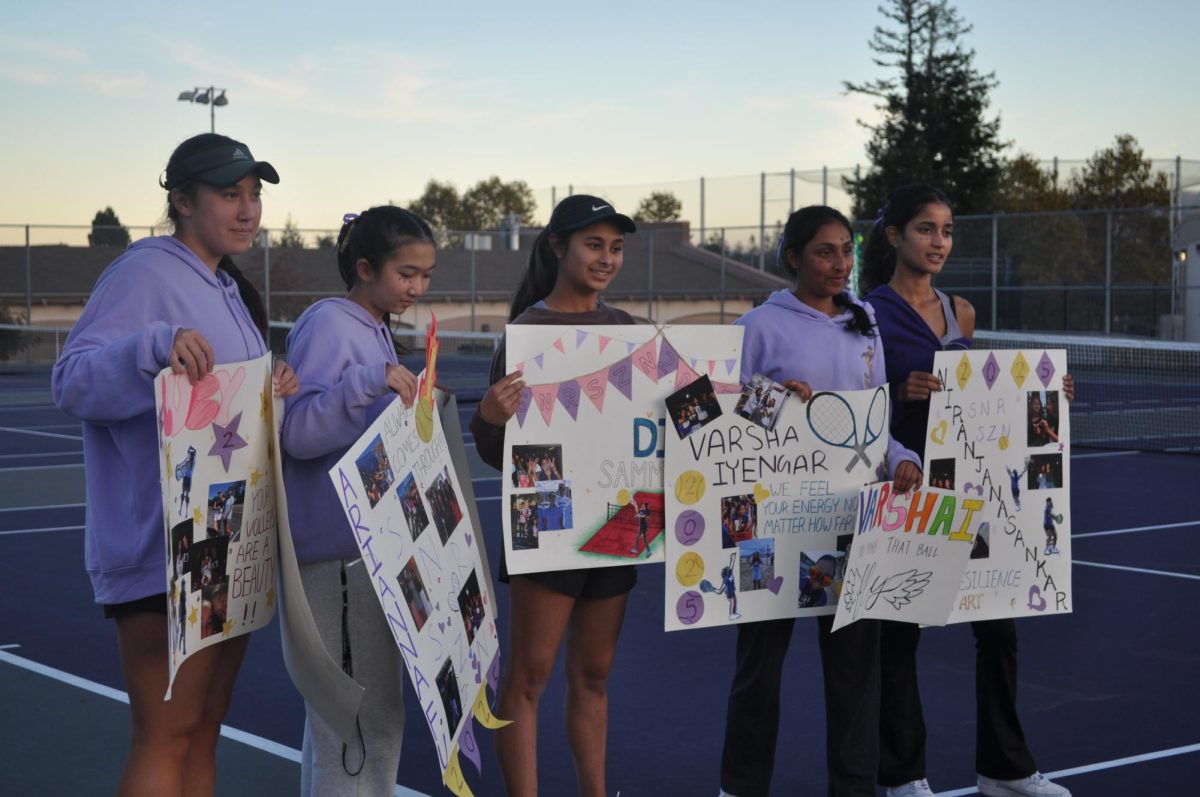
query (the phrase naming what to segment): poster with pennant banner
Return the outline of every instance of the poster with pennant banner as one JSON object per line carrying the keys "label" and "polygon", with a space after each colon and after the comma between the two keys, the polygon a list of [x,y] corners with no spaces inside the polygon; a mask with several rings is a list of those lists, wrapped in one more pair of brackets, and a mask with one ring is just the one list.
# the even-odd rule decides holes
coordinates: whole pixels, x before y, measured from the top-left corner
{"label": "poster with pennant banner", "polygon": [[689,399],[688,413],[703,414],[710,394],[737,393],[743,329],[735,326],[697,325],[630,325],[574,326],[510,325],[506,327],[507,372],[521,371],[526,385],[518,411],[506,426],[501,510],[507,568],[512,574],[663,561],[663,474],[664,438],[673,433],[665,415],[664,398],[696,384],[695,411]]}
{"label": "poster with pennant banner", "polygon": [[889,409],[887,387],[841,392],[817,392],[807,403],[766,378],[756,375],[739,395],[720,395],[720,414],[705,424],[666,436],[666,554],[665,627],[668,631],[834,613],[845,572],[846,555],[858,524],[859,488],[886,477]]}
{"label": "poster with pennant banner", "polygon": [[1064,350],[1016,349],[937,352],[933,368],[945,387],[931,398],[925,449],[925,483],[985,500],[992,517],[972,551],[948,622],[952,623],[1002,618],[1070,613],[1073,606],[1071,582],[1071,482],[1069,406],[1061,385],[1068,368]]}

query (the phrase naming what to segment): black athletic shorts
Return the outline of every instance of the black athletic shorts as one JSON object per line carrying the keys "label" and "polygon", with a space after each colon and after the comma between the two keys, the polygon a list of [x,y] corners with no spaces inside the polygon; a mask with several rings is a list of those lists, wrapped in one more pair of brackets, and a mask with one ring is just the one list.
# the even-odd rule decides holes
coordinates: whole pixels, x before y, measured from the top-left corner
{"label": "black athletic shorts", "polygon": [[115,619],[142,612],[158,613],[164,615],[168,615],[168,604],[167,593],[164,592],[127,602],[115,604],[103,604],[103,610],[105,619]]}
{"label": "black athletic shorts", "polygon": [[[577,598],[600,599],[610,598],[627,593],[633,589],[637,580],[636,568],[632,565],[621,565],[612,567],[549,571],[522,574],[518,576],[527,578],[562,594]],[[507,569],[505,552],[502,546],[501,551],[499,580],[504,583],[510,583],[510,575]]]}

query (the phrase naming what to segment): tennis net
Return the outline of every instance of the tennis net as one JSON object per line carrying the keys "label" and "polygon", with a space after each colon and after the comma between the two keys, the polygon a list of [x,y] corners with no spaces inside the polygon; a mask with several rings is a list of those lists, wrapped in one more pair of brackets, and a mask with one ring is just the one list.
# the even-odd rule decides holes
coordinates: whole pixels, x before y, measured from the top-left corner
{"label": "tennis net", "polygon": [[1072,445],[1086,447],[1200,453],[1200,344],[1071,335],[976,331],[973,341],[975,349],[1066,349],[1068,369],[1076,382],[1076,396],[1070,407]]}

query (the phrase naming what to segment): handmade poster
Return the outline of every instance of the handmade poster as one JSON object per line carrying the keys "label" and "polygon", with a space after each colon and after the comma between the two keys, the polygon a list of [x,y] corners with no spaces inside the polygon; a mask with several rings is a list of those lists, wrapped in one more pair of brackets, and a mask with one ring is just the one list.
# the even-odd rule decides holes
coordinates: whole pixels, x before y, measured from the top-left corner
{"label": "handmade poster", "polygon": [[752,379],[742,395],[719,395],[721,415],[686,437],[666,434],[666,553],[665,630],[679,630],[781,618],[834,614],[845,570],[846,554],[857,527],[859,488],[886,477],[889,405],[886,387],[857,391],[816,393],[806,404],[795,396],[787,397],[770,382]]}
{"label": "handmade poster", "polygon": [[463,486],[443,428],[434,390],[437,343],[431,333],[426,370],[420,376],[417,402],[411,409],[394,400],[330,473],[387,620],[401,653],[433,739],[446,785],[456,794],[470,794],[457,759],[460,748],[479,766],[471,714],[488,727],[499,727],[488,706],[485,678],[492,683],[499,666],[495,599],[488,568],[482,554],[481,530],[470,507],[474,495]]}
{"label": "handmade poster", "polygon": [[199,650],[267,625],[274,614],[276,601],[277,533],[277,491],[271,461],[272,357],[268,354],[256,360],[220,365],[193,386],[186,375],[165,370],[155,378],[166,550],[170,678],[166,699],[182,661]]}
{"label": "handmade poster", "polygon": [[[522,371],[526,385],[519,409],[505,429],[502,518],[507,569],[512,573],[657,562],[663,560],[663,441],[707,422],[719,392],[738,392],[742,328],[734,326],[649,325],[579,326],[510,325],[506,327],[507,371]],[[676,404],[668,425],[663,400],[703,378],[703,386]]]}
{"label": "handmade poster", "polygon": [[975,539],[989,524],[983,499],[933,487],[899,494],[893,491],[891,482],[881,482],[859,490],[858,521],[832,630],[864,618],[945,626]]}
{"label": "handmade poster", "polygon": [[1070,431],[1068,404],[1061,389],[1067,364],[1064,350],[939,351],[933,366],[946,388],[931,399],[925,466],[926,480],[932,485],[987,500],[993,514],[987,531],[979,535],[963,576],[949,623],[1072,612],[1071,584]]}

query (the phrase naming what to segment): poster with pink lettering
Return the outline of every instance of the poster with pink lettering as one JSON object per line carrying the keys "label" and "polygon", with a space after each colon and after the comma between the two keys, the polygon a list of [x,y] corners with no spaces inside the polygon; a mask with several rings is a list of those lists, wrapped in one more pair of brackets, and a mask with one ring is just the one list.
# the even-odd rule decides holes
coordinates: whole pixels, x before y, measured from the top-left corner
{"label": "poster with pink lettering", "polygon": [[441,407],[429,364],[419,377],[418,398],[411,408],[396,398],[329,472],[395,642],[402,654],[410,680],[432,736],[446,785],[454,794],[469,794],[458,759],[461,752],[479,770],[481,764],[474,719],[487,728],[500,727],[489,706],[486,687],[496,688],[500,662],[495,598],[466,465],[459,426],[448,424],[456,439],[448,440],[442,413],[458,415],[454,403]]}
{"label": "poster with pink lettering", "polygon": [[272,360],[269,354],[255,360],[220,365],[193,386],[186,375],[164,370],[155,379],[165,537],[170,683],[185,659],[199,650],[267,625],[276,610],[277,528],[277,496],[272,470]]}

